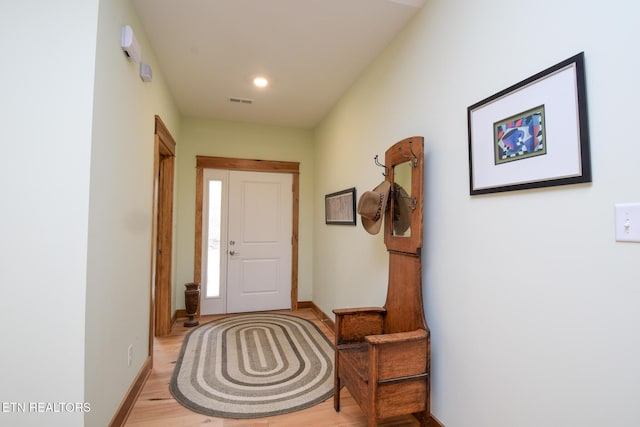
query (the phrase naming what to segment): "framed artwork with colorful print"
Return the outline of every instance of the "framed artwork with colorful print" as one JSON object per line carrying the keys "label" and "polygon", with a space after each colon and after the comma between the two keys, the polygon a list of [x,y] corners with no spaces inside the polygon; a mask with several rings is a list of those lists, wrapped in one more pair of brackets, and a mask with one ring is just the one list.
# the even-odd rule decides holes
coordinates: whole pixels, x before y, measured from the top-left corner
{"label": "framed artwork with colorful print", "polygon": [[467,108],[469,149],[470,194],[474,195],[580,183],[591,182],[591,173],[584,62],[584,53],[580,53]]}

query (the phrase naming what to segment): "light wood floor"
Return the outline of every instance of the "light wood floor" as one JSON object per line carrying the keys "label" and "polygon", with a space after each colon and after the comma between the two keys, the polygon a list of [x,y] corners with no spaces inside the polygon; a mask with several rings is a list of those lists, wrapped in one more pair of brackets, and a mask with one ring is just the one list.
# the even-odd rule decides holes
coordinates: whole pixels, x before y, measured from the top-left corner
{"label": "light wood floor", "polygon": [[[192,329],[183,327],[183,321],[178,321],[173,327],[169,336],[154,339],[154,363],[153,370],[130,414],[125,425],[129,427],[182,427],[206,425],[210,427],[310,427],[315,426],[348,427],[366,426],[367,422],[360,409],[346,389],[341,391],[341,412],[334,412],[332,398],[313,407],[289,414],[251,420],[235,420],[210,417],[193,412],[176,402],[169,391],[168,387],[184,336]],[[314,322],[329,338],[333,343],[333,331],[322,322],[311,309],[304,309],[293,312],[286,312]],[[378,424],[382,427],[418,426],[417,420],[410,416],[384,420]],[[200,320],[201,324],[222,316],[203,316]]]}

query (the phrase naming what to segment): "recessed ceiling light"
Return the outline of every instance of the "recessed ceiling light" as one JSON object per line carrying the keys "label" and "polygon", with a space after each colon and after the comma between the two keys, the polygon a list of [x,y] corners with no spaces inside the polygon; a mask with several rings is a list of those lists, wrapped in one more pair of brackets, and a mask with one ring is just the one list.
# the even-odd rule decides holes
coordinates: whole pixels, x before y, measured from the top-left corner
{"label": "recessed ceiling light", "polygon": [[268,85],[268,81],[266,78],[262,77],[256,77],[253,81],[254,85],[261,88],[265,87]]}

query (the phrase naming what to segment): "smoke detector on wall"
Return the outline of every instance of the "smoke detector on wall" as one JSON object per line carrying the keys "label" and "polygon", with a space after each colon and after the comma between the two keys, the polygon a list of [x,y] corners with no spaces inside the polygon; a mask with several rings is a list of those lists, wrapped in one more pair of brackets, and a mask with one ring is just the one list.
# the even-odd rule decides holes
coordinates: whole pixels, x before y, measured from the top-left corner
{"label": "smoke detector on wall", "polygon": [[127,25],[122,27],[121,38],[121,46],[124,52],[128,59],[136,63],[136,64],[140,62],[141,55],[141,51],[140,46],[138,42],[135,37],[134,33],[131,27]]}

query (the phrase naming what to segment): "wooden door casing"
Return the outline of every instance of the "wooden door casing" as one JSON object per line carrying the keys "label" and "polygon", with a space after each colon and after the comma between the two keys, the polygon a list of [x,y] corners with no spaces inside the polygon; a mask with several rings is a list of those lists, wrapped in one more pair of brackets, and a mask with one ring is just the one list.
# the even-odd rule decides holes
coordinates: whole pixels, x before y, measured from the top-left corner
{"label": "wooden door casing", "polygon": [[299,220],[299,162],[274,161],[202,156],[196,156],[196,203],[195,226],[194,271],[194,282],[202,284],[202,248],[203,202],[202,192],[203,186],[203,170],[209,168],[241,171],[291,173],[293,180],[292,189],[293,204],[292,209],[292,242],[291,265],[291,310],[297,310],[298,306],[298,252],[299,242],[298,238]]}
{"label": "wooden door casing", "polygon": [[[172,281],[171,282],[173,241],[172,237],[175,148],[176,142],[160,118],[156,115],[154,142],[155,149],[154,172],[154,190],[152,260],[151,318],[150,323],[154,332],[151,336],[162,336],[170,333],[172,320],[171,307]],[[149,346],[152,347],[152,338]]]}

